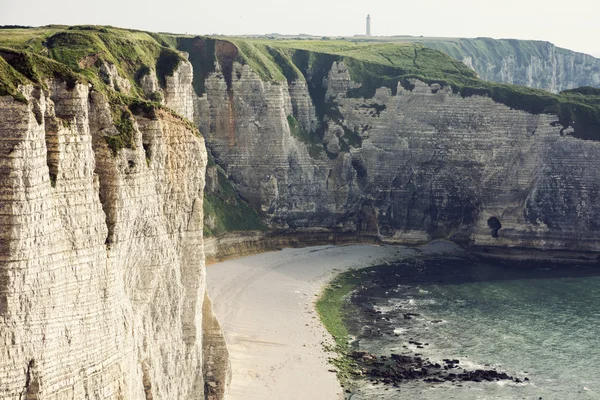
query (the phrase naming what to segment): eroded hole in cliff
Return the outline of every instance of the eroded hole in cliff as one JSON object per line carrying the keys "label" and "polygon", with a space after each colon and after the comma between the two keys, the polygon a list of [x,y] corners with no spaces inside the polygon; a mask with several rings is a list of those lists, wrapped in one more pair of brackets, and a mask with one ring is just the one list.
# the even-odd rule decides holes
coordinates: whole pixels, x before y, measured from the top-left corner
{"label": "eroded hole in cliff", "polygon": [[25,389],[21,399],[28,400],[39,400],[39,380],[37,372],[36,363],[34,359],[31,359],[28,364],[26,374]]}
{"label": "eroded hole in cliff", "polygon": [[499,237],[498,233],[499,231],[502,227],[502,225],[497,217],[493,217],[489,218],[487,222],[488,226],[490,229],[492,237],[496,237],[495,238]]}
{"label": "eroded hole in cliff", "polygon": [[152,151],[151,147],[149,143],[143,143],[143,149],[145,154],[146,162],[148,165],[149,166],[151,161],[152,155]]}
{"label": "eroded hole in cliff", "polygon": [[223,41],[218,41],[216,44],[216,53],[217,59],[221,67],[223,75],[227,85],[228,92],[232,92],[233,68],[233,62],[237,59],[238,55],[238,48],[232,43],[227,42]]}
{"label": "eroded hole in cliff", "polygon": [[58,174],[58,168],[60,157],[58,130],[59,130],[58,119],[48,119],[45,128],[46,159],[47,166],[49,171],[49,176],[52,187],[55,187]]}

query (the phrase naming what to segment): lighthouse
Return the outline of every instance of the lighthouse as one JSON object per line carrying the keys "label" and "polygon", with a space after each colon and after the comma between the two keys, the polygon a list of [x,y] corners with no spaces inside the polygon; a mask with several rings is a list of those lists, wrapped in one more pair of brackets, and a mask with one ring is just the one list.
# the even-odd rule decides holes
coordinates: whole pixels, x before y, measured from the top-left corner
{"label": "lighthouse", "polygon": [[366,36],[371,36],[371,19],[370,15],[367,15],[366,22]]}

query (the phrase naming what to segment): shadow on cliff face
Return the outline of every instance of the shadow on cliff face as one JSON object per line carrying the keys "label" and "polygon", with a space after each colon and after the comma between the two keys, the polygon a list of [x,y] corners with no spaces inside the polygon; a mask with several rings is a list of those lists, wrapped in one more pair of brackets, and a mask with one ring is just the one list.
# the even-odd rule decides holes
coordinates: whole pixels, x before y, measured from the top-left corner
{"label": "shadow on cliff face", "polygon": [[[7,310],[7,294],[9,285],[9,281],[7,272],[3,267],[0,271],[0,316],[5,315]],[[0,249],[4,246],[0,242]],[[8,254],[7,252],[2,254]]]}
{"label": "shadow on cliff face", "polygon": [[217,41],[215,47],[216,56],[221,68],[227,87],[227,92],[229,100],[228,105],[228,124],[227,128],[228,136],[228,142],[229,146],[233,146],[236,142],[235,137],[235,112],[233,86],[233,66],[239,54],[238,48],[232,43],[224,41]]}
{"label": "shadow on cliff face", "polygon": [[232,43],[224,41],[217,41],[215,46],[216,56],[222,70],[225,81],[226,81],[228,92],[232,92],[232,85],[233,63],[237,59],[239,52],[237,47]]}
{"label": "shadow on cliff face", "polygon": [[502,226],[498,218],[496,217],[492,217],[488,219],[487,223],[489,228],[490,228],[492,237],[496,238],[499,237],[498,233]]}

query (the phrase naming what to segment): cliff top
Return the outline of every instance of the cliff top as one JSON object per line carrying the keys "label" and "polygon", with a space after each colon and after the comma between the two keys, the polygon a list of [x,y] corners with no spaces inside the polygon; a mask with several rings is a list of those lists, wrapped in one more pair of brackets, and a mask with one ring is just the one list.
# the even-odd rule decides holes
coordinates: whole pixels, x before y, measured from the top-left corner
{"label": "cliff top", "polygon": [[441,50],[452,56],[461,55],[464,48],[471,48],[480,56],[493,56],[514,54],[515,49],[519,53],[542,57],[544,52],[551,48],[557,53],[564,54],[576,54],[594,59],[598,59],[591,55],[574,51],[556,46],[551,42],[540,40],[511,39],[511,38],[496,39],[488,37],[465,38],[453,37],[433,37],[402,35],[386,36],[366,36],[360,35],[341,37],[322,37],[310,35],[285,35],[273,33],[268,35],[244,35],[243,38],[276,41],[296,40],[313,41],[341,40],[356,43],[367,43],[422,44],[437,50]]}
{"label": "cliff top", "polygon": [[10,86],[19,83],[24,78],[41,84],[40,78],[52,76],[86,81],[94,85],[96,90],[103,90],[104,84],[99,79],[99,70],[103,62],[115,65],[119,74],[127,78],[131,84],[130,96],[143,97],[138,80],[151,69],[155,69],[159,79],[171,74],[183,58],[176,50],[159,35],[109,27],[83,26],[63,27],[58,25],[38,28],[0,29],[0,54],[21,76],[7,76],[3,72],[0,83]]}
{"label": "cliff top", "polygon": [[[411,78],[447,86],[464,96],[483,95],[514,108],[534,113],[557,114],[563,127],[573,126],[576,136],[587,139],[600,139],[600,106],[597,94],[585,90],[564,92],[557,95],[538,89],[481,81],[472,70],[444,53],[416,43],[356,43],[339,40],[267,40],[263,39],[198,37],[138,31],[104,26],[48,26],[37,28],[0,28],[0,94],[8,94],[24,101],[18,90],[18,86],[29,81],[44,86],[44,78],[57,77],[69,82],[84,81],[115,99],[117,103],[127,105],[133,101],[152,102],[160,100],[144,93],[141,87],[141,79],[146,75],[154,73],[162,85],[166,76],[171,75],[186,55],[194,67],[194,87],[199,95],[203,94],[205,76],[215,71],[218,63],[225,76],[231,78],[233,62],[248,64],[262,79],[276,82],[285,81],[304,80],[308,72],[314,77],[325,76],[334,61],[343,61],[354,81],[360,83],[362,87],[349,91],[348,96],[371,98],[378,87],[387,86],[394,92],[400,83],[407,90],[412,89]],[[114,65],[128,88],[110,87],[116,90],[109,90],[106,80],[100,78],[101,69],[107,65]]]}

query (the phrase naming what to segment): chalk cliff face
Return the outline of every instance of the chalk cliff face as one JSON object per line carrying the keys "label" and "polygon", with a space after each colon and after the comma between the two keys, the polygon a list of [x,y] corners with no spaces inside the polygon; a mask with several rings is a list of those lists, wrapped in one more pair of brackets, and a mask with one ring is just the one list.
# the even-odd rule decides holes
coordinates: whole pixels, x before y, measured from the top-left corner
{"label": "chalk cliff face", "polygon": [[[247,66],[234,64],[230,88],[221,72],[212,73],[206,80],[206,100],[210,105],[210,115],[201,128],[214,155],[236,184],[242,196],[265,213],[271,227],[300,230],[324,228],[338,232],[361,232],[378,235],[383,241],[405,243],[423,242],[436,238],[447,238],[479,246],[524,247],[541,249],[598,250],[597,222],[600,211],[596,201],[600,186],[592,164],[600,154],[600,142],[575,139],[558,123],[556,116],[514,110],[483,96],[464,97],[448,88],[412,80],[412,91],[398,85],[394,95],[389,88],[379,88],[373,98],[348,97],[348,90],[361,85],[353,81],[343,62],[333,62],[328,73],[320,82],[311,81],[311,71],[304,71],[308,80],[277,83],[265,83]],[[334,111],[324,118],[326,129],[317,143],[306,143],[293,133],[289,116],[294,116],[300,126],[308,132],[315,127],[315,102],[307,90],[310,85],[321,87],[325,100]]]}
{"label": "chalk cliff face", "polygon": [[489,38],[478,38],[476,39],[462,39],[438,41],[434,40],[426,40],[423,44],[434,49],[443,51],[472,68],[477,73],[481,79],[492,81],[521,85],[543,89],[556,93],[569,89],[586,86],[600,87],[600,60],[592,56],[560,48],[548,42],[519,40],[497,40]]}
{"label": "chalk cliff face", "polygon": [[[47,91],[29,85],[20,88],[29,104],[0,96],[0,179],[1,211],[0,224],[0,398],[5,399],[222,399],[229,373],[226,347],[205,290],[202,227],[204,174],[207,158],[203,140],[183,119],[159,108],[153,117],[141,115],[134,116],[133,146],[113,152],[104,137],[118,134],[105,96],[78,82],[72,89],[60,80],[49,80]],[[188,105],[178,94],[190,89],[191,66],[182,62],[165,88],[166,101],[177,96],[182,113]]]}

